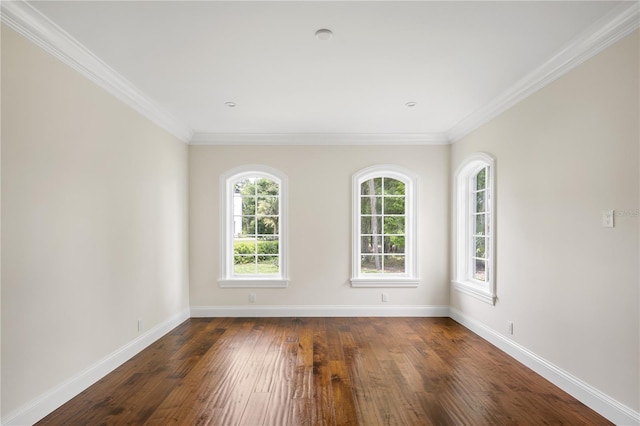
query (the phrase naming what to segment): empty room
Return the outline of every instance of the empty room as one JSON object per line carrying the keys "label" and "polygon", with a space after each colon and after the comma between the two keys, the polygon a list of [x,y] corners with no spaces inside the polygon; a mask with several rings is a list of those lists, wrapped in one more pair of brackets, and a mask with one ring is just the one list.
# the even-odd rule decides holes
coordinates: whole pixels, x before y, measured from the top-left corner
{"label": "empty room", "polygon": [[0,425],[441,425],[640,425],[640,1],[31,1],[1,1],[1,182]]}

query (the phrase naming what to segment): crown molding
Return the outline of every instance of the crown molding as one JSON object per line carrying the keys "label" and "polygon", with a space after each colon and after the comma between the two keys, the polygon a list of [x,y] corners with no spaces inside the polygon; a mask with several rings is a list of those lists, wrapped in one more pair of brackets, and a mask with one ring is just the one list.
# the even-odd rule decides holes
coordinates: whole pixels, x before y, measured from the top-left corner
{"label": "crown molding", "polygon": [[191,145],[444,145],[450,143],[445,133],[391,133],[387,134],[377,133],[282,133],[263,134],[254,133],[196,133],[191,140]]}
{"label": "crown molding", "polygon": [[188,142],[193,134],[192,130],[179,121],[142,92],[57,25],[24,0],[2,1],[0,17],[2,22],[67,65],[74,69],[159,126],[184,142]]}
{"label": "crown molding", "polygon": [[591,26],[579,36],[552,57],[505,92],[483,107],[465,118],[447,132],[447,138],[453,143],[459,140],[540,89],[554,81],[569,71],[629,34],[640,27],[640,1],[629,1],[622,4]]}

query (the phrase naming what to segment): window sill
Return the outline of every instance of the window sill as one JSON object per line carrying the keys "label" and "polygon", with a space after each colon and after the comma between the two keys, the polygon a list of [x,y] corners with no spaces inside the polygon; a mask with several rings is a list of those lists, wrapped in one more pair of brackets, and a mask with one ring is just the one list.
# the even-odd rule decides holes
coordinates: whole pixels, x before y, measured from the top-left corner
{"label": "window sill", "polygon": [[469,295],[486,303],[493,305],[495,305],[496,298],[495,294],[491,292],[488,288],[474,283],[470,281],[452,281],[452,284],[455,289],[460,292]]}
{"label": "window sill", "polygon": [[275,278],[270,279],[254,278],[248,278],[244,279],[219,279],[218,281],[220,288],[284,288],[288,287],[289,279]]}
{"label": "window sill", "polygon": [[395,287],[409,287],[414,288],[418,286],[420,280],[416,278],[406,278],[390,277],[388,278],[351,278],[351,287],[388,287],[390,288]]}

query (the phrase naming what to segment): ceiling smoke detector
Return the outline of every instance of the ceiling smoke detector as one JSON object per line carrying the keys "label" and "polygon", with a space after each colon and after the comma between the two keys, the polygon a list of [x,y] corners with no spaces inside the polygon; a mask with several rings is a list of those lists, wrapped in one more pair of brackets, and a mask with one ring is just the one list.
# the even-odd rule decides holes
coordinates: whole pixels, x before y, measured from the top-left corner
{"label": "ceiling smoke detector", "polygon": [[315,34],[316,38],[320,40],[328,40],[332,38],[333,34],[331,30],[327,29],[320,29],[315,32]]}

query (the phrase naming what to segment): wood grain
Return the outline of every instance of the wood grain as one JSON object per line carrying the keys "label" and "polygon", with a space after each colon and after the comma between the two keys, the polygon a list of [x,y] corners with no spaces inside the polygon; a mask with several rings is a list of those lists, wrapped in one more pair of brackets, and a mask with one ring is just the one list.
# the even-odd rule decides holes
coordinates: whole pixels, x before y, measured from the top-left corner
{"label": "wood grain", "polygon": [[305,425],[610,425],[608,421],[498,349],[448,318],[211,318],[207,319],[190,319],[42,420],[39,425]]}

